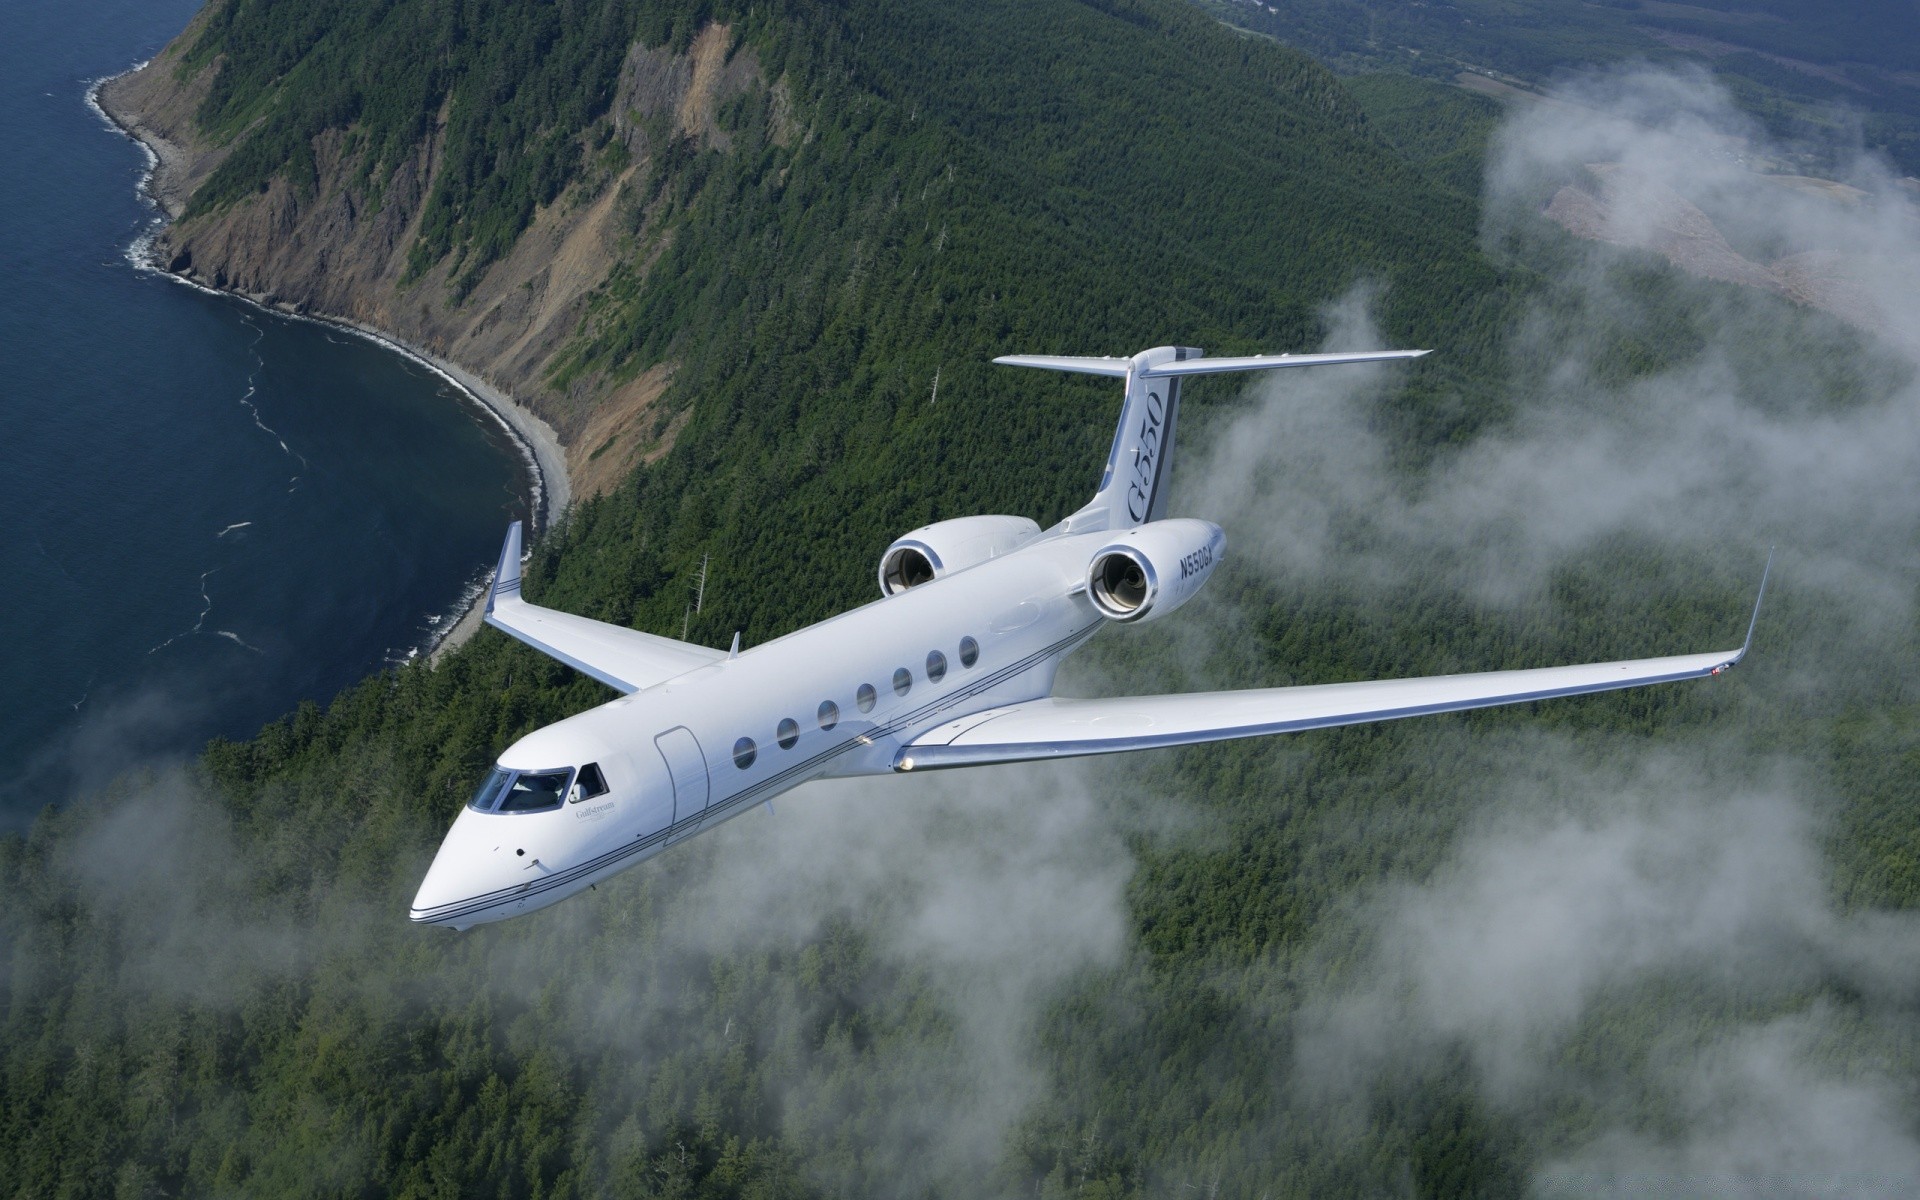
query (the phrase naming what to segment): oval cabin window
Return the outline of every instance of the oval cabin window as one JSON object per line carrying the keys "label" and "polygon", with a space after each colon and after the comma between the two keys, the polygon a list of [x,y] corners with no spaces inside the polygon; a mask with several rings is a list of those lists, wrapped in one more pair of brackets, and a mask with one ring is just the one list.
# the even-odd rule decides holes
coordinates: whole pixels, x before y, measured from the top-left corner
{"label": "oval cabin window", "polygon": [[962,638],[959,645],[959,655],[963,667],[970,668],[974,666],[979,656],[979,647],[977,642],[974,638],[968,636]]}
{"label": "oval cabin window", "polygon": [[799,734],[797,722],[791,718],[784,718],[777,725],[777,738],[779,746],[783,749],[792,749],[797,742]]}
{"label": "oval cabin window", "polygon": [[876,689],[871,684],[861,684],[858,689],[856,695],[857,705],[862,713],[871,712],[875,706],[877,695]]}
{"label": "oval cabin window", "polygon": [[733,749],[733,760],[739,769],[744,770],[752,767],[757,755],[757,748],[755,743],[751,738],[743,737],[737,740]]}
{"label": "oval cabin window", "polygon": [[926,668],[927,676],[931,682],[937,683],[942,680],[947,670],[947,662],[943,654],[937,650],[929,653],[926,660]]}
{"label": "oval cabin window", "polygon": [[903,667],[896,670],[893,675],[892,682],[893,689],[897,695],[903,697],[907,695],[912,687],[913,679],[909,670]]}
{"label": "oval cabin window", "polygon": [[839,721],[839,711],[836,703],[829,700],[821,703],[818,710],[818,722],[820,730],[825,731],[833,729]]}

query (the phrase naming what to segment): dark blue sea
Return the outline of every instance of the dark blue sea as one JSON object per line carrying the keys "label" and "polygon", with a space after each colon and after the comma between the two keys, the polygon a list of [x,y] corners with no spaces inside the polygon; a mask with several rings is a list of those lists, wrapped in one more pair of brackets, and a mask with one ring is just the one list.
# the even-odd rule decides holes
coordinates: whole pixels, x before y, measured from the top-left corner
{"label": "dark blue sea", "polygon": [[187,757],[214,735],[243,737],[308,699],[324,703],[346,685],[424,645],[491,561],[508,520],[525,515],[531,480],[506,432],[425,367],[341,330],[269,315],[234,299],[200,292],[136,266],[129,248],[157,218],[138,192],[147,157],[86,104],[89,83],[149,57],[187,24],[198,0],[12,0],[0,8],[0,475],[7,481],[0,673],[0,829],[130,767]]}

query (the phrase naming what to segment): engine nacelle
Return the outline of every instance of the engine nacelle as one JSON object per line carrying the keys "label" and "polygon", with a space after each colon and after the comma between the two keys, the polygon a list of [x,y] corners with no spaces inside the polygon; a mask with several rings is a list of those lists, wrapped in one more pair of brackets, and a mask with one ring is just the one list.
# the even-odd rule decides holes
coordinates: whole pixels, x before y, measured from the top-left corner
{"label": "engine nacelle", "polygon": [[1194,518],[1159,520],[1120,533],[1091,557],[1087,579],[1087,595],[1097,610],[1110,619],[1119,622],[1147,621],[1172,612],[1194,595],[1224,557],[1224,533],[1217,525]]}
{"label": "engine nacelle", "polygon": [[1039,525],[1026,517],[988,515],[953,519],[930,524],[896,540],[885,551],[879,569],[879,583],[884,596],[896,595],[911,588],[1010,552],[1040,533]]}

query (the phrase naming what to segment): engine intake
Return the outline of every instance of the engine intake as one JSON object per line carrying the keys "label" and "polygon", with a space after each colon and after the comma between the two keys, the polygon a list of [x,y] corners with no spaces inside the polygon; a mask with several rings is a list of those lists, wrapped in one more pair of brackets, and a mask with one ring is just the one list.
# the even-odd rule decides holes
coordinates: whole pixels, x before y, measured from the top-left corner
{"label": "engine intake", "polygon": [[1087,596],[1100,614],[1117,622],[1147,621],[1174,611],[1194,595],[1224,556],[1224,532],[1210,522],[1183,518],[1148,523],[1126,532],[1091,556],[1087,579]]}
{"label": "engine intake", "polygon": [[942,564],[936,552],[924,544],[903,540],[894,544],[883,557],[880,575],[883,594],[892,595],[937,578]]}
{"label": "engine intake", "polygon": [[1157,590],[1157,580],[1153,577],[1150,561],[1131,549],[1117,548],[1096,559],[1090,572],[1090,592],[1096,605],[1102,612],[1120,619],[1130,619],[1146,605]]}
{"label": "engine intake", "polygon": [[892,596],[1011,551],[1040,533],[1038,525],[1028,518],[990,515],[954,519],[935,523],[896,540],[884,551],[879,570],[879,585],[884,596]]}

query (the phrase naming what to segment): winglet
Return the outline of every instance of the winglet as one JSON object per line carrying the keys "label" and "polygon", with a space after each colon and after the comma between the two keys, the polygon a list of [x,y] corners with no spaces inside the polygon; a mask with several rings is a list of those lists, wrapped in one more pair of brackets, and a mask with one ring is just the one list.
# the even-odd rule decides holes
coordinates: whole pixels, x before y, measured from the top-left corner
{"label": "winglet", "polygon": [[1744,657],[1751,645],[1772,564],[1777,547],[1770,547],[1769,556],[1763,574],[1746,638],[1740,651],[1733,661],[1737,663]]}
{"label": "winglet", "polygon": [[733,637],[731,647],[727,656],[730,659],[738,658],[740,653],[741,639],[740,631],[736,631]]}
{"label": "winglet", "polygon": [[489,616],[494,613],[498,601],[519,599],[521,586],[522,522],[513,521],[505,537],[484,612]]}

